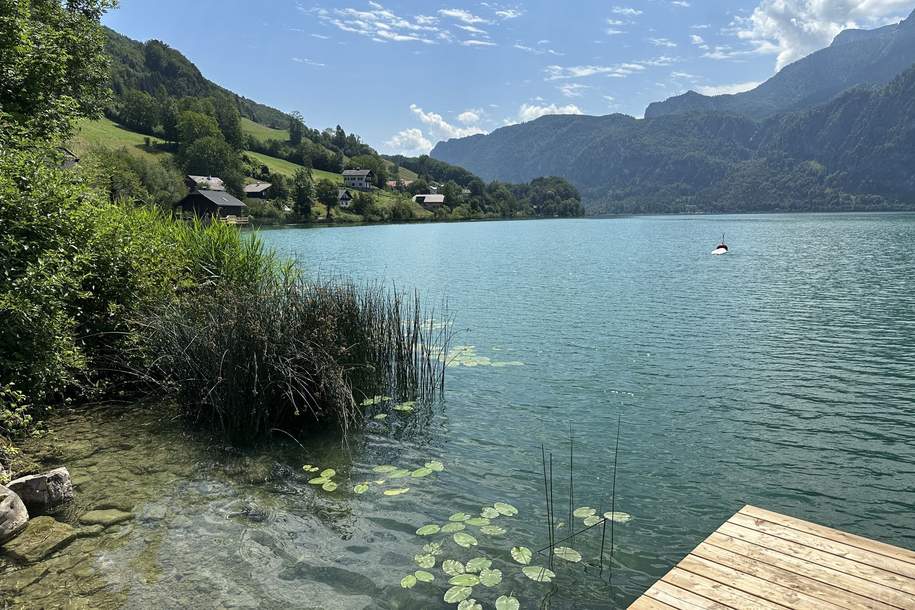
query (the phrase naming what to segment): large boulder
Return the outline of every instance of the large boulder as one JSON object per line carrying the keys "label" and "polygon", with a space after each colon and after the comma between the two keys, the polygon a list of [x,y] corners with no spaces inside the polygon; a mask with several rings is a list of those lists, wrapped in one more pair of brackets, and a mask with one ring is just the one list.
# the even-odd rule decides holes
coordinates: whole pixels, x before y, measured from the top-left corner
{"label": "large boulder", "polygon": [[15,537],[25,528],[29,518],[29,515],[25,506],[17,494],[8,488],[0,485],[0,545]]}
{"label": "large boulder", "polygon": [[26,476],[9,482],[7,487],[18,494],[31,515],[45,514],[52,509],[68,501],[73,499],[73,489],[68,469],[61,467],[43,474]]}
{"label": "large boulder", "polygon": [[29,521],[24,531],[15,538],[3,545],[2,550],[18,561],[32,563],[39,561],[56,551],[66,546],[76,538],[76,531],[72,526],[59,522],[48,516],[40,516]]}

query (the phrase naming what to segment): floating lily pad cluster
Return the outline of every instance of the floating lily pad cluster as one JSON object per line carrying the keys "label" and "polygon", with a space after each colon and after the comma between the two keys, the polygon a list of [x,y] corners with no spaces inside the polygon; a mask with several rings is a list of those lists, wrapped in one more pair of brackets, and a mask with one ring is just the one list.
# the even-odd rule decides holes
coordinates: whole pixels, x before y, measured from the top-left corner
{"label": "floating lily pad cluster", "polygon": [[448,351],[443,357],[447,367],[468,367],[487,366],[497,368],[511,366],[523,366],[524,363],[519,361],[495,361],[488,357],[478,355],[475,346],[468,345],[466,346],[457,346]]}
{"label": "floating lily pad cluster", "polygon": [[[416,405],[416,401],[407,401],[394,403],[392,398],[388,396],[378,395],[364,400],[359,404],[362,408],[368,408],[386,404],[393,402],[392,410],[402,414],[412,413],[415,409]],[[389,417],[388,413],[381,412],[371,416],[371,420],[382,421]]]}
{"label": "floating lily pad cluster", "polygon": [[617,511],[615,512],[606,512],[601,516],[597,514],[597,510],[586,506],[578,508],[573,512],[573,516],[583,520],[584,527],[590,527],[598,524],[605,520],[620,523],[626,523],[631,520],[631,516],[627,513]]}
{"label": "floating lily pad cluster", "polygon": [[[318,485],[322,487],[322,489],[328,492],[332,492],[336,490],[339,485],[333,480],[336,475],[336,470],[329,468],[322,470],[318,476],[311,479],[308,482],[313,485]],[[319,468],[318,467],[307,464],[303,466],[303,471],[310,473],[318,472]]]}
{"label": "floating lily pad cluster", "polygon": [[[388,496],[398,496],[409,492],[410,488],[401,482],[413,479],[420,479],[444,470],[444,466],[441,461],[433,460],[425,463],[422,467],[411,470],[391,465],[379,465],[372,468],[372,472],[386,477],[375,480],[362,482],[355,485],[353,491],[357,494],[362,494],[370,490],[373,485],[383,488],[383,495]],[[397,481],[398,486],[385,488],[391,481]]]}

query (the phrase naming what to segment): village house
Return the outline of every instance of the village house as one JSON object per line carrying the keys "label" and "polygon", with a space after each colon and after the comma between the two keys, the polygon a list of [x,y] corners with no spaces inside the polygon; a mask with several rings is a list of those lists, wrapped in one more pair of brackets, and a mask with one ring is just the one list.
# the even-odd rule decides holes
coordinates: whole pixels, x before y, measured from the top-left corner
{"label": "village house", "polygon": [[441,194],[418,194],[413,197],[413,201],[421,205],[425,209],[433,212],[438,209],[440,209],[444,206],[445,196]]}
{"label": "village house", "polygon": [[337,207],[343,209],[348,209],[352,204],[353,197],[351,193],[347,189],[339,188],[338,191],[337,203]]}
{"label": "village house", "polygon": [[245,185],[244,188],[245,196],[251,198],[267,199],[269,195],[269,191],[272,186],[272,184],[268,182],[257,181],[253,183]]}
{"label": "village house", "polygon": [[196,217],[206,221],[216,220],[230,224],[248,224],[247,206],[242,202],[224,191],[208,190],[196,190],[177,203],[175,208],[180,210],[180,215],[185,219]]}
{"label": "village house", "polygon": [[372,186],[374,175],[371,170],[353,169],[343,170],[344,187],[353,188],[360,190],[370,190]]}
{"label": "village house", "polygon": [[187,175],[185,178],[185,183],[191,191],[197,190],[224,191],[226,190],[225,185],[223,180],[217,177],[193,175]]}
{"label": "village house", "polygon": [[387,187],[393,190],[402,190],[410,186],[414,182],[410,180],[391,180],[386,182]]}

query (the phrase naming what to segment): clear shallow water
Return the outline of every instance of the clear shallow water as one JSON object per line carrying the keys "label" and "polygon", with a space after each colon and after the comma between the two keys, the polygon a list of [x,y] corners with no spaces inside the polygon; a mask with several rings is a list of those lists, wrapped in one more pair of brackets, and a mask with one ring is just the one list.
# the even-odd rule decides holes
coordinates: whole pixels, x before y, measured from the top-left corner
{"label": "clear shallow water", "polygon": [[[526,608],[539,606],[546,595],[554,608],[622,608],[746,502],[915,549],[915,215],[772,215],[758,216],[573,220],[270,230],[261,235],[282,254],[297,257],[308,272],[419,289],[434,306],[446,298],[455,320],[455,345],[474,345],[477,355],[524,366],[449,368],[445,403],[373,424],[345,450],[333,439],[308,439],[306,452],[288,442],[254,453],[238,453],[187,435],[157,415],[82,414],[58,427],[58,456],[81,481],[68,519],[117,495],[139,516],[73,553],[90,557],[77,599],[130,607],[454,608],[440,601],[448,578],[435,566],[436,581],[407,591],[398,585],[426,541],[413,533],[424,523],[444,523],[453,512],[477,513],[484,504],[506,500],[521,509],[517,517],[496,519],[505,536],[483,536],[472,553],[450,544],[440,558],[466,559],[485,552],[503,572],[504,582],[494,589],[477,586],[473,595],[490,609],[496,596],[513,590]],[[557,564],[557,587],[529,582],[507,556],[512,545],[541,546],[546,539],[540,445],[554,452],[557,518],[568,522],[568,425],[575,433],[575,506],[608,507],[617,417],[622,417],[616,509],[633,514],[632,522],[615,527],[613,588],[594,570]],[[349,492],[354,482],[381,477],[369,471],[377,463],[418,467],[432,458],[444,462],[445,472],[406,483],[412,491],[397,497]],[[341,489],[331,495],[308,485],[301,463],[337,468]],[[50,574],[17,592],[19,603],[41,606],[40,588],[66,592],[65,573]],[[594,531],[573,544],[589,559],[596,555],[601,536]],[[708,255],[723,231],[733,251],[722,258]]]}

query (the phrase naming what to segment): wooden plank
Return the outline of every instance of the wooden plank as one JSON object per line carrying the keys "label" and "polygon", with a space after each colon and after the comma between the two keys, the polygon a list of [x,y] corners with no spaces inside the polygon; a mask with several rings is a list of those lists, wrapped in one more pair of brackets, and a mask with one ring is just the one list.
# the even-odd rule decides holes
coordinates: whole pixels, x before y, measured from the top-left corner
{"label": "wooden plank", "polygon": [[644,596],[639,598],[629,606],[629,610],[676,610],[678,609],[651,598]]}
{"label": "wooden plank", "polygon": [[761,610],[785,610],[786,606],[780,605],[733,588],[716,580],[682,569],[678,566],[674,568],[661,580],[682,589],[688,590],[724,605],[734,608],[751,608]]}
{"label": "wooden plank", "polygon": [[731,518],[728,523],[739,525],[750,529],[754,529],[786,540],[790,540],[810,547],[901,575],[910,579],[915,579],[915,565],[881,554],[871,552],[855,547],[810,534],[766,520],[752,517],[738,513]]}
{"label": "wooden plank", "polygon": [[733,568],[689,554],[685,559],[678,564],[679,568],[705,577],[754,596],[790,608],[800,610],[838,610],[843,607],[817,597],[806,592],[777,584],[767,579],[747,574]]}
{"label": "wooden plank", "polygon": [[714,601],[685,589],[676,586],[664,581],[657,581],[644,595],[667,604],[679,610],[731,610],[733,606],[728,606]]}
{"label": "wooden plank", "polygon": [[852,534],[776,513],[750,505],[745,505],[738,513],[758,519],[762,519],[830,540],[897,559],[915,565],[915,551],[902,548]]}
{"label": "wooden plank", "polygon": [[[732,524],[725,524],[705,542],[745,554],[771,563],[768,553],[776,553],[785,557],[779,562],[800,561],[814,565],[823,570],[822,574],[829,578],[828,582],[902,608],[915,608],[915,582],[889,572],[760,532]],[[798,573],[813,574],[800,571],[801,565],[793,567]],[[845,578],[839,578],[836,574],[841,574]]]}
{"label": "wooden plank", "polygon": [[[897,610],[897,607],[849,591],[786,568],[785,565],[773,565],[739,553],[704,542],[692,551],[691,555],[705,559],[772,583],[848,609],[869,608],[876,610]],[[810,565],[817,571],[818,566]]]}

